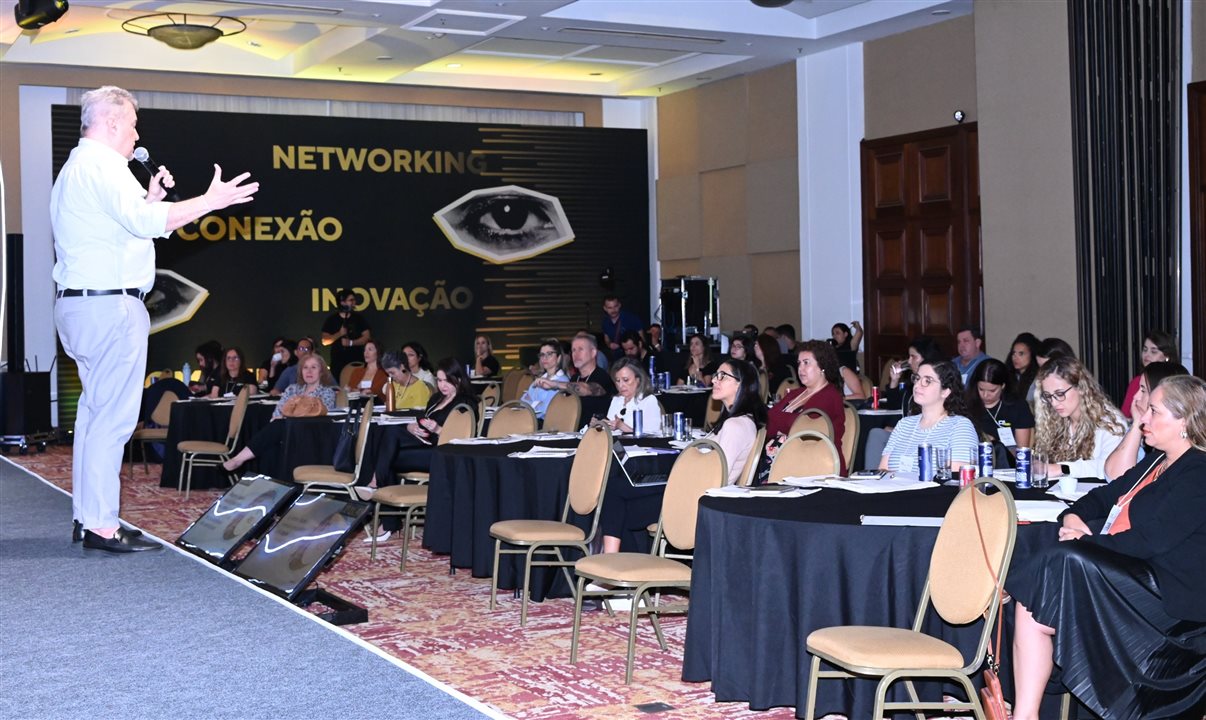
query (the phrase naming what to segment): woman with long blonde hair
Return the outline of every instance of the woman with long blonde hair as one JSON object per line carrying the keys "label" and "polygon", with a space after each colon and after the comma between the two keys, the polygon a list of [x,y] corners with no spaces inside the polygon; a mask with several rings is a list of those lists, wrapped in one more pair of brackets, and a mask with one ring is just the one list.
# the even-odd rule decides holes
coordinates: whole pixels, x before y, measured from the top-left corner
{"label": "woman with long blonde hair", "polygon": [[1076,358],[1062,355],[1051,359],[1040,369],[1036,381],[1040,389],[1035,410],[1036,427],[1034,449],[1046,455],[1050,476],[1067,475],[1077,477],[1112,479],[1105,472],[1105,461],[1123,439],[1127,426],[1120,412],[1108,399],[1095,379]]}

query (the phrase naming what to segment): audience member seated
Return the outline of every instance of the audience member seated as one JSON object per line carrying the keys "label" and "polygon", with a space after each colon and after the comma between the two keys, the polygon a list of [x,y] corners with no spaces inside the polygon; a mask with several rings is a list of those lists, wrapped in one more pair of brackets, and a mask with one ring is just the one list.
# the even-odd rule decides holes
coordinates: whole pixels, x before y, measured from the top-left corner
{"label": "audience member seated", "polygon": [[1206,544],[1206,382],[1192,376],[1167,377],[1152,393],[1147,411],[1139,419],[1152,454],[1115,481],[1088,493],[1060,515],[1059,541],[1019,562],[1006,579],[1006,589],[1014,602],[1014,720],[1038,720],[1041,700],[1057,667],[1057,681],[1098,716],[1112,718],[1201,718],[1206,707],[1206,577],[1203,567]]}
{"label": "audience member seated", "polygon": [[648,368],[649,360],[653,357],[647,350],[645,346],[644,341],[639,331],[628,331],[623,334],[620,339],[619,346],[621,352],[618,357],[627,357],[642,365],[643,367]]}
{"label": "audience member seated", "polygon": [[[835,348],[840,365],[852,369],[857,375],[860,367],[857,354],[863,335],[862,325],[857,321],[852,321],[851,326],[844,323],[835,323],[831,329],[832,338],[830,342]],[[853,334],[850,330],[853,326]]]}
{"label": "audience member seated", "polygon": [[524,393],[520,400],[532,407],[538,419],[543,419],[550,402],[557,392],[567,384],[569,378],[565,368],[566,364],[560,341],[554,338],[545,338],[539,349],[538,360],[541,372]]}
{"label": "audience member seated", "polygon": [[966,386],[972,372],[978,364],[989,357],[983,350],[983,334],[977,325],[965,325],[957,331],[956,338],[958,355],[954,357],[952,361],[961,378],[962,384]]}
{"label": "audience member seated", "polygon": [[1029,405],[1024,400],[1016,399],[1010,391],[1014,373],[1000,361],[990,358],[979,364],[973,372],[965,392],[968,411],[979,433],[980,442],[993,442],[996,467],[1015,466],[1014,456],[1017,447],[1030,447],[1035,420]]}
{"label": "audience member seated", "polygon": [[[751,363],[730,360],[720,364],[712,379],[712,397],[720,402],[723,408],[712,432],[706,436],[716,441],[724,452],[728,469],[727,485],[738,483],[750,451],[757,452],[753,447],[758,429],[766,423],[766,410],[760,399],[758,373]],[[603,553],[614,553],[620,551],[621,537],[626,531],[642,531],[658,519],[665,489],[664,485],[633,487],[622,473],[612,473],[608,478],[600,519],[600,529],[603,535]]]}
{"label": "audience member seated", "polygon": [[842,464],[842,474],[846,473],[845,458],[840,452],[845,429],[844,403],[840,387],[839,363],[836,352],[830,343],[818,340],[810,340],[798,345],[797,366],[801,387],[788,393],[770,408],[767,424],[767,457],[773,458],[784,441],[794,421],[804,410],[817,409],[824,411],[832,422],[834,435],[832,439],[839,452]]}
{"label": "audience member seated", "polygon": [[703,334],[697,333],[689,337],[687,347],[688,352],[682,367],[676,375],[676,384],[681,385],[685,384],[703,387],[708,386],[717,368],[717,364],[711,357],[707,339]]}
{"label": "audience member seated", "polygon": [[892,432],[880,460],[879,470],[918,472],[918,446],[926,442],[935,448],[950,448],[952,471],[966,464],[975,464],[978,438],[974,425],[967,415],[963,387],[954,364],[946,361],[922,363],[913,379],[913,402],[919,411],[901,419]]}
{"label": "audience member seated", "polygon": [[295,348],[296,354],[296,362],[282,371],[279,378],[271,391],[272,395],[280,395],[291,385],[296,384],[300,362],[315,352],[316,342],[311,337],[303,337],[298,340]]}
{"label": "audience member seated", "polygon": [[795,356],[794,350],[797,340],[797,336],[794,326],[790,324],[782,324],[775,327],[775,336],[780,348],[781,353],[785,356]]}
{"label": "audience member seated", "polygon": [[243,386],[250,385],[254,389],[256,385],[254,376],[244,365],[244,355],[241,349],[237,347],[231,347],[224,352],[222,369],[218,381],[209,393],[209,397],[216,398],[226,394],[233,394]]}
{"label": "audience member seated", "polygon": [[[884,389],[880,407],[886,409],[901,409],[904,415],[909,414],[912,391],[912,377],[917,374],[923,362],[937,362],[944,359],[941,349],[935,341],[928,336],[922,335],[913,339],[908,346],[906,361],[894,364],[890,369],[890,387]],[[877,463],[879,455],[877,453],[875,462]]]}
{"label": "audience member seated", "polygon": [[650,352],[656,355],[662,353],[664,349],[663,332],[663,326],[659,323],[653,323],[645,330],[646,344]]}
{"label": "audience member seated", "polygon": [[364,362],[363,367],[357,367],[352,369],[349,374],[346,390],[350,392],[359,392],[363,394],[371,394],[378,397],[382,396],[387,377],[386,372],[379,366],[380,354],[380,347],[377,340],[370,338],[362,345]]}
{"label": "audience member seated", "polygon": [[290,385],[285,389],[268,425],[252,436],[245,447],[222,465],[229,472],[233,472],[254,458],[265,458],[279,453],[285,437],[285,424],[278,421],[289,415],[291,404],[295,398],[317,397],[328,411],[335,409],[337,389],[334,381],[321,358],[310,353],[298,363],[300,382]]}
{"label": "audience member seated", "polygon": [[1016,337],[1011,346],[1009,362],[1012,368],[1014,380],[1012,384],[1011,393],[1014,398],[1033,404],[1037,392],[1037,388],[1034,382],[1039,368],[1038,353],[1040,342],[1037,337],[1028,332],[1023,332]]}
{"label": "audience member seated", "polygon": [[634,412],[638,410],[642,413],[641,433],[649,435],[656,434],[661,430],[661,407],[653,393],[653,389],[648,375],[639,362],[628,357],[621,357],[612,367],[611,374],[618,393],[613,397],[604,419],[611,428],[626,433],[634,432]]}
{"label": "audience member seated", "polygon": [[774,336],[764,333],[756,337],[754,343],[755,357],[763,369],[767,370],[769,386],[769,395],[773,398],[782,382],[792,377],[789,361],[782,355],[777,341]]}
{"label": "audience member seated", "polygon": [[196,382],[189,378],[184,379],[188,385],[191,393],[195,396],[209,396],[215,387],[220,387],[220,379],[222,367],[222,345],[215,340],[210,340],[197,347],[195,351],[195,356],[199,378]]}
{"label": "audience member seated", "polygon": [[278,338],[273,345],[273,353],[264,366],[266,372],[265,379],[260,383],[261,389],[271,390],[275,387],[281,376],[287,368],[295,366],[297,362],[296,349],[296,343],[286,338]]}
{"label": "audience member seated", "polygon": [[488,336],[479,335],[475,338],[474,347],[474,362],[470,377],[483,378],[490,378],[497,377],[500,373],[500,364],[493,354],[492,344]]}
{"label": "audience member seated", "polygon": [[1036,407],[1036,428],[1034,449],[1047,455],[1050,476],[1069,475],[1080,478],[1113,478],[1105,472],[1105,460],[1121,442],[1126,430],[1125,419],[1104,394],[1097,382],[1077,359],[1060,354],[1043,365],[1037,377],[1040,388],[1040,401]]}
{"label": "audience member seated", "polygon": [[410,373],[425,383],[434,391],[436,384],[436,380],[425,348],[418,341],[412,341],[402,345],[402,352],[406,359],[406,365]]}
{"label": "audience member seated", "polygon": [[755,365],[755,368],[760,368],[760,363],[757,359],[756,354],[752,347],[753,341],[751,337],[743,334],[734,334],[730,341],[729,354],[729,358],[736,360],[741,360]]}
{"label": "audience member seated", "polygon": [[1119,477],[1144,458],[1148,449],[1143,442],[1143,426],[1140,420],[1146,411],[1153,391],[1165,379],[1172,376],[1189,374],[1187,369],[1179,363],[1173,362],[1154,361],[1147,364],[1141,373],[1139,387],[1132,400],[1130,417],[1133,418],[1130,428],[1119,445],[1110,454],[1105,463],[1105,474],[1111,477]]}
{"label": "audience member seated", "polygon": [[[384,373],[392,382],[394,397],[394,407],[396,411],[401,410],[417,409],[426,407],[432,394],[432,388],[413,374],[404,363],[405,356],[393,353],[386,353],[381,362]],[[383,392],[389,387],[384,385]]]}
{"label": "audience member seated", "polygon": [[1061,356],[1065,356],[1075,358],[1076,354],[1070,345],[1065,341],[1057,337],[1050,337],[1045,339],[1040,343],[1036,359],[1038,365],[1041,369],[1050,359]]}
{"label": "audience member seated", "polygon": [[[1172,334],[1159,330],[1153,330],[1145,334],[1141,350],[1141,365],[1145,368],[1149,363],[1177,361],[1179,354],[1175,338]],[[1132,379],[1127,388],[1120,409],[1129,420],[1139,417],[1131,413],[1131,407],[1143,373],[1142,371]]]}

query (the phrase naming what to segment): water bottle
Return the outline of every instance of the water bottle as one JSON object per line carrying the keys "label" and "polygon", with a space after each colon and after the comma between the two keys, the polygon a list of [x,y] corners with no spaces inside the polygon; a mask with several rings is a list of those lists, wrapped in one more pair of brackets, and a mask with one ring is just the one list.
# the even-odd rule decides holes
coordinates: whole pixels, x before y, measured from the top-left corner
{"label": "water bottle", "polygon": [[182,369],[183,382],[187,386],[191,384],[191,367],[189,363],[185,362]]}

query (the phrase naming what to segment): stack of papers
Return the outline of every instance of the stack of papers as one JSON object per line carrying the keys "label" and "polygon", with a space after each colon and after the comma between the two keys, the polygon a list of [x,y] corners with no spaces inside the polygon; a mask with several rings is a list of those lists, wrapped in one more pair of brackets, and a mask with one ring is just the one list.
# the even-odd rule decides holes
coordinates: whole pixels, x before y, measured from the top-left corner
{"label": "stack of papers", "polygon": [[704,493],[710,497],[738,498],[759,497],[788,498],[795,497],[802,497],[819,491],[820,488],[807,489],[801,488],[785,488],[774,486],[746,487],[733,485],[716,488],[710,488]]}
{"label": "stack of papers", "polygon": [[636,445],[623,445],[627,457],[655,456],[661,454],[658,449],[645,447]]}
{"label": "stack of papers", "polygon": [[1066,494],[1060,491],[1057,482],[1052,482],[1048,493],[1059,499],[1071,502],[1078,500],[1092,490],[1096,488],[1101,487],[1101,483],[1077,482],[1076,490],[1070,494]]}
{"label": "stack of papers", "polygon": [[782,483],[798,487],[821,489],[819,488],[832,487],[831,482],[840,478],[834,475],[822,475],[819,476],[786,477],[782,479]]}
{"label": "stack of papers", "polygon": [[376,415],[372,418],[374,423],[384,425],[409,424],[417,422],[418,418],[414,416],[402,416],[398,417],[385,415]]}
{"label": "stack of papers", "polygon": [[943,524],[943,517],[921,516],[893,516],[871,515],[861,515],[860,520],[862,525],[889,526],[939,527]]}
{"label": "stack of papers", "polygon": [[576,450],[572,448],[561,448],[545,446],[535,446],[528,451],[510,453],[507,457],[528,459],[545,458],[564,458],[571,457],[575,454]]}
{"label": "stack of papers", "polygon": [[1019,522],[1056,522],[1060,513],[1067,509],[1067,505],[1059,501],[1035,500],[1015,500]]}
{"label": "stack of papers", "polygon": [[697,393],[710,392],[709,388],[696,387],[684,385],[675,385],[662,391],[671,394],[692,394]]}
{"label": "stack of papers", "polygon": [[471,445],[496,445],[520,442],[531,438],[520,435],[512,435],[500,438],[475,437],[467,438],[459,438],[450,440],[448,444]]}

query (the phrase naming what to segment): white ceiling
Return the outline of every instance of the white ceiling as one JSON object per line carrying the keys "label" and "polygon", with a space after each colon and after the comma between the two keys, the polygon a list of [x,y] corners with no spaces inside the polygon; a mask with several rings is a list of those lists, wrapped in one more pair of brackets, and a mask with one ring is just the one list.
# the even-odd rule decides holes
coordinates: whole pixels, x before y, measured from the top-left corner
{"label": "white ceiling", "polygon": [[[256,0],[250,2],[143,0],[71,0],[67,15],[37,31],[21,31],[11,11],[17,0],[0,0],[0,62],[139,69],[428,86],[519,90],[611,96],[657,96],[774,66],[812,53],[890,35],[972,12],[972,0],[793,0],[784,8],[761,8],[746,0]],[[122,22],[152,13],[193,14],[195,24],[214,24],[213,16],[239,17],[247,29],[196,50],[175,50],[148,37],[122,31]],[[217,28],[237,27],[236,23],[221,21]]]}

